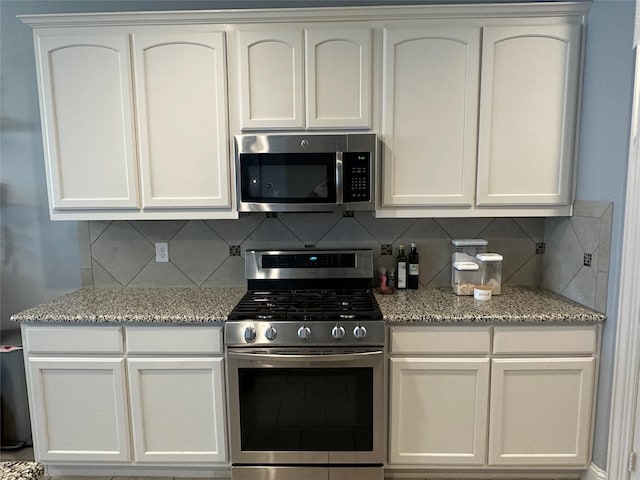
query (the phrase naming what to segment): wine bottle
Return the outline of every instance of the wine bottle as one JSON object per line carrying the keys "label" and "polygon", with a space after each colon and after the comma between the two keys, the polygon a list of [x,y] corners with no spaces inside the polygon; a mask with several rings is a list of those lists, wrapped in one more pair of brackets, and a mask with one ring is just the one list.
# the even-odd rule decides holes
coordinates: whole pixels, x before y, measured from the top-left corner
{"label": "wine bottle", "polygon": [[397,289],[407,289],[407,258],[405,254],[405,249],[404,245],[399,245],[399,252],[397,257],[396,282]]}
{"label": "wine bottle", "polygon": [[410,252],[408,256],[408,277],[407,284],[409,289],[418,289],[419,283],[419,255],[417,251],[415,243],[411,243],[411,248]]}

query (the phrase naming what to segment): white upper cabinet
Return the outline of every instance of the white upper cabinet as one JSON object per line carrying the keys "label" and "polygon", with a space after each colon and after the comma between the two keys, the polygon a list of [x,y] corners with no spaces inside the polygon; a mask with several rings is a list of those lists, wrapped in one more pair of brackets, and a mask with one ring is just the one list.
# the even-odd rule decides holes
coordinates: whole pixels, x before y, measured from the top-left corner
{"label": "white upper cabinet", "polygon": [[382,138],[384,142],[383,187],[383,205],[388,206],[471,206],[474,201],[474,186],[475,182],[479,67],[480,59],[480,26],[444,26],[440,23],[425,22],[418,28],[410,28],[400,25],[384,29],[383,104]]}
{"label": "white upper cabinet", "polygon": [[382,107],[382,194],[376,215],[380,217],[541,216],[571,215],[574,193],[575,151],[582,55],[584,8],[576,6],[575,12],[545,16],[537,13],[527,17],[461,19],[435,25],[432,21],[412,22],[414,29],[389,22],[384,31]]}
{"label": "white upper cabinet", "polygon": [[132,34],[142,186],[144,208],[163,208],[182,207],[187,208],[230,207],[229,149],[228,142],[225,38],[223,32],[191,32],[170,33],[162,32],[136,32]]}
{"label": "white upper cabinet", "polygon": [[315,28],[287,27],[273,25],[267,30],[241,30],[237,32],[237,55],[239,79],[240,130],[250,130],[347,128],[370,129],[371,125],[372,30],[368,28]]}
{"label": "white upper cabinet", "polygon": [[303,84],[303,31],[296,28],[291,30],[286,29],[263,31],[238,31],[238,40],[241,92],[240,97],[242,129],[259,129],[282,128],[299,129],[304,127]]}
{"label": "white upper cabinet", "polygon": [[94,28],[72,27],[35,30],[36,49],[51,216],[54,220],[211,218],[238,218],[232,209],[231,173],[228,135],[226,49],[224,32],[201,28],[107,27]]}
{"label": "white upper cabinet", "polygon": [[584,34],[589,2],[542,2],[405,6],[151,12],[21,16],[23,21],[34,28],[41,113],[51,218],[55,220],[237,218],[232,135],[253,131],[374,131],[381,139],[378,165],[380,184],[376,196],[376,217],[539,217],[572,215]]}
{"label": "white upper cabinet", "polygon": [[43,139],[51,211],[83,208],[110,209],[134,209],[139,207],[138,182],[136,160],[130,60],[128,37],[123,33],[97,33],[82,29],[53,29],[36,37],[36,60],[38,76]]}
{"label": "white upper cabinet", "polygon": [[372,34],[369,28],[340,29],[332,28],[315,28],[306,30],[305,56],[306,60],[306,124],[308,128],[333,128],[337,126],[367,129],[371,127],[371,79],[372,75],[371,52]]}
{"label": "white upper cabinet", "polygon": [[572,201],[574,174],[574,151],[578,98],[580,62],[581,24],[577,22],[567,22],[556,25],[510,25],[485,27],[483,37],[478,177],[477,206],[506,205],[569,205]]}

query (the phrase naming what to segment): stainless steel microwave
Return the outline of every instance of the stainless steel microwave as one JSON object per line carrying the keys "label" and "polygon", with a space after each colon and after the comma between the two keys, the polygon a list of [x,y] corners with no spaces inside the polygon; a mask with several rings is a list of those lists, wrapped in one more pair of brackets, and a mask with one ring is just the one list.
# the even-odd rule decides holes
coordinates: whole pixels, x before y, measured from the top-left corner
{"label": "stainless steel microwave", "polygon": [[239,211],[292,212],[315,212],[341,210],[373,210],[375,206],[375,159],[377,143],[376,134],[289,134],[241,135],[235,136],[235,148],[238,204]]}

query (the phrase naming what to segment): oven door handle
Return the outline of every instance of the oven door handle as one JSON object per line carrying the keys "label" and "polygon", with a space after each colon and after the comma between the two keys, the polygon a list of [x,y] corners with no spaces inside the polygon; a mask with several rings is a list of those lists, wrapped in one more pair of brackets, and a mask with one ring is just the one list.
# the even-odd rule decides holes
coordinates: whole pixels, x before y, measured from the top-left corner
{"label": "oven door handle", "polygon": [[294,354],[280,353],[276,354],[254,353],[248,353],[233,351],[228,351],[227,355],[229,359],[246,360],[271,360],[284,363],[287,362],[313,361],[315,363],[323,363],[351,361],[355,361],[359,359],[368,358],[383,354],[383,350],[374,350],[376,351],[359,352],[339,354]]}

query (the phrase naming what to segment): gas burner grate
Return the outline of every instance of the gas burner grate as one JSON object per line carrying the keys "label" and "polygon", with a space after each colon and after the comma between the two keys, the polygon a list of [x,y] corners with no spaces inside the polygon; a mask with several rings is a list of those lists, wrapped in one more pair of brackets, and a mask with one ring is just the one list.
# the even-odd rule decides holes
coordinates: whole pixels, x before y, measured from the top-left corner
{"label": "gas burner grate", "polygon": [[280,291],[248,291],[230,314],[229,320],[263,320],[268,321],[291,320],[304,322],[308,321],[373,320],[382,318],[379,308],[371,290],[302,290]]}

